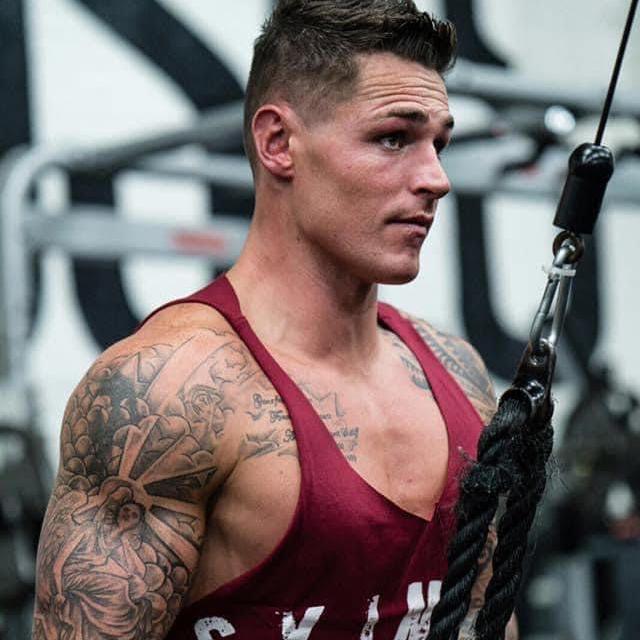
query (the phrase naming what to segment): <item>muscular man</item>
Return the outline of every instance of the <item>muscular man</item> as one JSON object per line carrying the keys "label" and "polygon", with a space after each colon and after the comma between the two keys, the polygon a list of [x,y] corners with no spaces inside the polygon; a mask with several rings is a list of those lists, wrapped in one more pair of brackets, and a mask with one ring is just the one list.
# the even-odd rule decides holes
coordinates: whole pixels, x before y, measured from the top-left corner
{"label": "muscular man", "polygon": [[[377,285],[406,283],[418,274],[420,250],[449,183],[438,158],[454,126],[441,73],[451,66],[455,47],[454,28],[419,12],[410,0],[281,0],[257,41],[246,102],[246,146],[255,176],[256,202],[254,218],[242,257],[226,275],[191,297],[158,310],[134,335],[113,346],[95,362],[69,401],[61,434],[61,464],[40,542],[34,637],[39,640],[162,639],[416,640],[425,638],[446,566],[446,547],[452,533],[458,479],[474,455],[479,432],[495,407],[490,383],[478,355],[464,342],[377,301]],[[482,606],[481,589],[471,603]],[[472,637],[467,623],[460,637]]]}

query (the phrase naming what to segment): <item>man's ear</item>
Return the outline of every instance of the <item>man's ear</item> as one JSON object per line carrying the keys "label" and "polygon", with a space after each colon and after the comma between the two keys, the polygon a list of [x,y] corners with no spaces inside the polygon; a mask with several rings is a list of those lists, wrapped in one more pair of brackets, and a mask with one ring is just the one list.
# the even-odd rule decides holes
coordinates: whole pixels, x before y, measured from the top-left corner
{"label": "man's ear", "polygon": [[257,159],[270,173],[279,178],[290,179],[293,175],[293,161],[290,144],[293,113],[285,107],[275,104],[267,104],[260,107],[254,115],[252,123],[252,130]]}

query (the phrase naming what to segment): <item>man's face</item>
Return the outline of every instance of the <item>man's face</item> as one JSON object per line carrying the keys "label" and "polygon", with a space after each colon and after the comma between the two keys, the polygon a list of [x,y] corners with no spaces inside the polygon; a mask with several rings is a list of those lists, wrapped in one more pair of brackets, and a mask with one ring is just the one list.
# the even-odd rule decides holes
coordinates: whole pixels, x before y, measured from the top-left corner
{"label": "man's face", "polygon": [[450,185],[437,156],[450,139],[453,120],[448,109],[448,99],[444,83],[437,72],[392,54],[380,53],[360,57],[360,75],[352,98],[337,105],[328,117],[305,125],[291,141],[295,172],[292,187],[293,206],[300,240],[308,240],[312,251],[349,274],[366,282],[401,283],[413,279],[419,271],[419,253],[435,215],[437,201],[449,191]]}

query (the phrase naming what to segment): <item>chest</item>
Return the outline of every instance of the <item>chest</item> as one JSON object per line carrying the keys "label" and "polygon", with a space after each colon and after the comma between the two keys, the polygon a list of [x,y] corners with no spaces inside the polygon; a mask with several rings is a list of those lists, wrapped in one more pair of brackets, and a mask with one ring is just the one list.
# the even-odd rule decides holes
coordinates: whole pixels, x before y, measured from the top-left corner
{"label": "chest", "polygon": [[302,491],[302,473],[315,484],[314,501],[319,494],[326,496],[313,506],[327,509],[330,502],[337,498],[342,508],[353,499],[355,512],[364,504],[378,503],[380,495],[402,511],[430,521],[446,485],[449,454],[447,427],[430,390],[411,384],[401,369],[391,369],[376,382],[367,384],[316,370],[311,372],[288,367],[289,374],[308,401],[311,411],[305,411],[306,419],[299,420],[268,382],[253,389],[246,399],[244,414],[252,417],[244,435],[238,465],[217,501],[211,530],[221,537],[211,547],[222,548],[227,544],[224,558],[238,558],[237,567],[253,566],[270,553],[277,541],[282,539],[291,522]]}
{"label": "chest", "polygon": [[401,363],[400,367],[391,367],[376,377],[374,382],[356,382],[336,376],[329,378],[319,376],[315,382],[304,385],[308,396],[339,451],[350,465],[352,470],[376,491],[382,494],[401,508],[429,520],[445,485],[448,456],[448,439],[446,425],[431,390],[424,385],[424,375],[417,386]]}
{"label": "chest", "polygon": [[[314,438],[314,447],[325,450],[332,449],[345,460],[337,468],[347,481],[354,481],[354,474],[359,476],[365,483],[404,510],[429,520],[445,485],[449,452],[447,428],[426,376],[414,355],[402,344],[390,344],[374,367],[364,375],[353,375],[320,366],[308,366],[280,357],[278,361],[309,403],[311,420],[293,423],[287,405],[266,380],[265,387],[249,394],[249,407],[246,413],[252,417],[243,457],[247,459],[252,476],[259,474],[264,480],[265,489],[270,483],[269,478],[288,478],[287,486],[296,487],[301,465],[305,462],[300,456],[298,440],[307,437],[307,431],[320,429],[328,433],[331,438]],[[321,452],[307,451],[307,456],[314,457]]]}
{"label": "chest", "polygon": [[281,358],[280,364],[308,402],[305,419],[299,420],[289,404],[283,400],[267,378],[254,378],[245,386],[235,413],[236,417],[245,416],[245,425],[236,468],[216,502],[211,521],[211,537],[204,552],[212,569],[207,578],[222,583],[262,561],[285,535],[293,519],[301,493],[303,471],[325,490],[327,481],[331,486],[331,494],[349,513],[348,500],[378,504],[380,495],[401,510],[427,520],[431,518],[446,484],[449,455],[448,433],[442,415],[419,365],[408,351],[406,364],[399,356],[385,360],[370,377],[356,378],[320,368],[300,367]]}

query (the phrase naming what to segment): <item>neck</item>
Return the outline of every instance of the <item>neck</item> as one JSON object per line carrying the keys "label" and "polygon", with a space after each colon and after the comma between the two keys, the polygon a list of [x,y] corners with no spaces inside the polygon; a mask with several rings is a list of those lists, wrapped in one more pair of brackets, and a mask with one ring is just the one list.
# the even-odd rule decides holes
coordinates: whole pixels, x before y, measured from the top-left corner
{"label": "neck", "polygon": [[344,270],[317,255],[298,239],[286,237],[280,224],[261,224],[261,217],[255,217],[240,259],[227,274],[239,297],[243,311],[259,338],[272,350],[304,362],[319,362],[345,370],[362,370],[373,360],[378,348],[377,313],[377,285],[363,282],[345,274]]}

